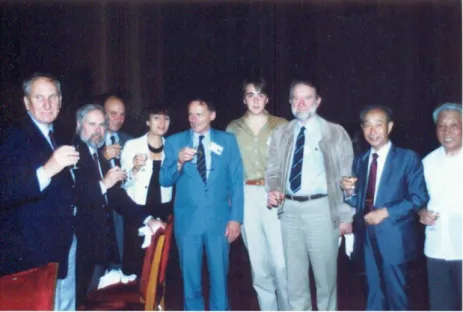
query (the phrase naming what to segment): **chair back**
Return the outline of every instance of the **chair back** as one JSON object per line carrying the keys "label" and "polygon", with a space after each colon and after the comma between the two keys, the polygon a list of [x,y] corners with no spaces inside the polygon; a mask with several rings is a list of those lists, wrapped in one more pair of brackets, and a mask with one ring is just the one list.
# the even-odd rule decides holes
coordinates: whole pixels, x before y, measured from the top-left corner
{"label": "chair back", "polygon": [[54,310],[55,293],[58,267],[58,263],[49,263],[49,264],[28,270],[0,277],[0,310]]}
{"label": "chair back", "polygon": [[165,230],[159,238],[156,249],[154,258],[152,264],[145,303],[145,310],[164,310],[165,308],[164,302],[165,288],[165,278],[172,237],[173,225],[173,218],[171,214],[168,219]]}
{"label": "chair back", "polygon": [[163,229],[159,228],[155,234],[151,238],[151,242],[147,249],[146,249],[140,278],[139,289],[140,293],[143,301],[145,301],[147,296],[148,285],[150,280],[150,276],[152,268],[152,264],[156,253],[158,242],[164,231]]}

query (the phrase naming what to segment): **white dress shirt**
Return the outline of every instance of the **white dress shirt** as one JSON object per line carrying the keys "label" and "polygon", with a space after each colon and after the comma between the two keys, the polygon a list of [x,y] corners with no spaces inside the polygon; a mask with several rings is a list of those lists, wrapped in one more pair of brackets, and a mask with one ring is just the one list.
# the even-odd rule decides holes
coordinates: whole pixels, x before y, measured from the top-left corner
{"label": "white dress shirt", "polygon": [[[206,178],[210,177],[209,176],[210,171],[213,170],[213,167],[211,155],[211,143],[210,132],[208,129],[208,132],[204,134],[200,134],[192,132],[192,137],[191,139],[192,147],[197,148],[199,144],[199,136],[202,135],[204,136],[202,142],[204,149],[206,165]],[[197,161],[197,153],[194,160]]]}
{"label": "white dress shirt", "polygon": [[426,226],[426,235],[424,252],[427,257],[447,260],[462,260],[462,247],[463,243],[462,236],[463,209],[462,205],[463,171],[463,152],[460,150],[457,155],[451,156],[447,156],[443,147],[439,147],[424,158],[423,162],[425,179],[430,199],[426,209],[436,211],[440,215],[433,226]]}
{"label": "white dress shirt", "polygon": [[[34,123],[38,127],[40,131],[47,141],[52,149],[54,149],[49,137],[49,132],[54,130],[52,125],[45,125],[35,120],[32,115],[28,113]],[[38,181],[40,189],[40,191],[42,191],[50,184],[51,180],[45,176],[43,169],[43,165],[36,170],[36,174]]]}
{"label": "white dress shirt", "polygon": [[[299,121],[294,128],[293,153],[296,147],[296,143],[300,130],[304,126],[305,128],[304,133],[305,137],[304,152],[301,174],[301,188],[295,194],[290,188],[290,174],[288,177],[286,193],[291,195],[304,196],[309,196],[317,194],[327,194],[326,174],[325,169],[323,155],[319,147],[319,142],[322,138],[320,124],[317,115],[307,121],[303,126]],[[294,155],[291,155],[290,172],[292,167],[292,162]]]}
{"label": "white dress shirt", "polygon": [[[389,142],[378,150],[371,148],[371,151],[369,156],[367,174],[367,178],[369,177],[369,173],[370,167],[372,160],[372,156],[374,152],[378,155],[377,160],[377,166],[376,181],[375,188],[374,201],[373,205],[374,205],[380,185],[380,182],[383,171],[387,156],[390,150],[391,146],[391,141],[387,141]],[[377,208],[381,208],[383,207],[379,207]]]}

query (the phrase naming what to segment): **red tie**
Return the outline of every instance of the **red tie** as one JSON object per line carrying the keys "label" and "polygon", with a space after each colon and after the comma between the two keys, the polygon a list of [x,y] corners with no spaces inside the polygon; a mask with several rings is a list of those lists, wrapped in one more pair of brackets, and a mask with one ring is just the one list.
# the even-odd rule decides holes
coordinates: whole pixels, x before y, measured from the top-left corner
{"label": "red tie", "polygon": [[378,154],[374,153],[372,155],[372,160],[370,166],[369,175],[366,194],[365,201],[364,211],[365,213],[366,214],[371,211],[373,206],[375,193],[376,184],[377,168],[377,162]]}

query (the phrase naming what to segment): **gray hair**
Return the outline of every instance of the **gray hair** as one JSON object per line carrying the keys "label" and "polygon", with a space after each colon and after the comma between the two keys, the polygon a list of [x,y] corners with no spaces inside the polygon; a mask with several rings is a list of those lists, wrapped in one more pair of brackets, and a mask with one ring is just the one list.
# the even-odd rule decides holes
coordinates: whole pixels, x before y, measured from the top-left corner
{"label": "gray hair", "polygon": [[316,98],[318,99],[319,98],[318,89],[316,85],[312,82],[307,80],[301,80],[295,79],[297,80],[293,80],[290,86],[290,90],[289,101],[292,102],[293,96],[293,92],[295,87],[300,85],[304,85],[310,87],[314,89]]}
{"label": "gray hair", "polygon": [[92,111],[96,110],[101,112],[104,116],[105,120],[105,126],[107,130],[109,123],[109,117],[102,106],[98,104],[86,104],[77,110],[76,115],[76,125],[77,123],[76,133],[79,134],[81,129],[81,126],[85,117]]}
{"label": "gray hair", "polygon": [[62,94],[61,89],[61,85],[58,79],[56,79],[53,75],[49,74],[39,73],[35,73],[32,75],[23,82],[23,93],[26,97],[30,96],[31,87],[34,82],[39,79],[42,79],[47,80],[55,85],[56,88],[59,96],[63,95]]}
{"label": "gray hair", "polygon": [[439,116],[440,113],[446,111],[455,111],[461,114],[462,114],[462,105],[458,103],[445,103],[440,106],[436,108],[433,112],[432,116],[433,116],[434,123],[437,124],[437,120]]}

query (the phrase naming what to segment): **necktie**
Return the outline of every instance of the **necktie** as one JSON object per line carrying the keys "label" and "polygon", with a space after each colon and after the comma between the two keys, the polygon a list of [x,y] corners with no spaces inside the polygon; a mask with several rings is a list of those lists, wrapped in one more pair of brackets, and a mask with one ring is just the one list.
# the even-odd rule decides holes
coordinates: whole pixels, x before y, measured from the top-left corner
{"label": "necktie", "polygon": [[93,155],[93,157],[95,164],[98,174],[98,177],[102,178],[102,177],[99,164],[99,160],[98,156],[96,152],[94,152]]}
{"label": "necktie", "polygon": [[289,182],[290,180],[290,189],[295,193],[300,190],[301,186],[301,174],[303,162],[304,149],[305,139],[305,135],[304,133],[305,127],[301,127],[301,128],[296,140],[295,153],[294,151],[292,166],[291,168]]}
{"label": "necktie", "polygon": [[204,138],[205,137],[201,135],[200,137],[199,135],[199,144],[197,150],[197,169],[200,175],[204,182],[206,182],[206,162],[204,148],[202,141]]}
{"label": "necktie", "polygon": [[373,206],[375,193],[376,185],[377,166],[377,162],[378,154],[374,153],[372,155],[372,160],[370,166],[368,181],[366,194],[364,210],[365,214],[371,211]]}
{"label": "necktie", "polygon": [[49,136],[49,138],[54,150],[58,149],[57,148],[57,145],[54,137],[53,132],[51,129],[48,134]]}

